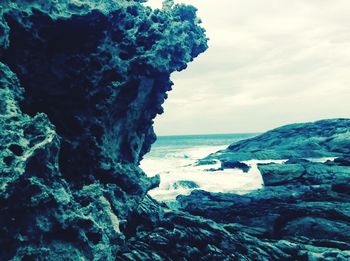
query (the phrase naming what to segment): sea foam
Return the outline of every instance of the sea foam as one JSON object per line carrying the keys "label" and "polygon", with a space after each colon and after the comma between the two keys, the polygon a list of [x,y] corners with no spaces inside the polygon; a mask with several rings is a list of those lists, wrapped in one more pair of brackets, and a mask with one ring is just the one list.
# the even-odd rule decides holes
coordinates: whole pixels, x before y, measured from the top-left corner
{"label": "sea foam", "polygon": [[[262,188],[263,184],[262,178],[257,166],[258,163],[276,162],[277,161],[262,161],[254,160],[244,161],[250,168],[249,172],[245,173],[239,169],[229,169],[213,171],[209,171],[209,169],[218,169],[222,164],[218,161],[214,164],[197,166],[196,161],[212,153],[224,149],[230,144],[230,140],[216,140],[211,136],[203,136],[201,142],[190,137],[187,140],[184,136],[176,142],[162,140],[152,148],[151,153],[145,157],[141,164],[141,168],[145,171],[148,176],[160,175],[161,182],[159,187],[150,191],[149,194],[156,199],[160,201],[174,201],[179,194],[190,194],[193,189],[200,189],[212,192],[231,192],[241,194]],[[174,184],[186,184],[186,180],[190,184],[196,183],[197,187],[177,186]]]}

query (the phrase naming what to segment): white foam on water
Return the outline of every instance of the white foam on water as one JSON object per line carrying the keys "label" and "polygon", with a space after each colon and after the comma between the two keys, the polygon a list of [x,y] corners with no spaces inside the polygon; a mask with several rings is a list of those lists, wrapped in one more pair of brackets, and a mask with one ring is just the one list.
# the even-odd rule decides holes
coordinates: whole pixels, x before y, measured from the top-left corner
{"label": "white foam on water", "polygon": [[[239,169],[227,169],[215,171],[208,171],[208,169],[217,169],[221,167],[219,159],[215,164],[196,166],[196,161],[210,154],[226,148],[228,146],[207,146],[185,147],[170,147],[158,147],[156,153],[151,153],[147,155],[140,165],[145,172],[149,177],[159,174],[161,179],[159,187],[148,192],[154,198],[160,201],[174,201],[178,195],[188,195],[195,189],[199,189],[211,192],[221,192],[243,194],[263,187],[263,180],[260,172],[257,166],[260,163],[266,164],[269,163],[277,163],[282,164],[288,160],[250,160],[242,162],[250,166],[249,172],[245,173]],[[199,188],[189,188],[178,186],[174,189],[174,184],[180,181],[187,181],[194,182]],[[309,161],[316,162],[324,162],[328,160],[334,160],[334,158],[310,158]]]}
{"label": "white foam on water", "polygon": [[196,166],[195,164],[197,160],[203,158],[209,154],[225,148],[227,146],[203,146],[199,147],[192,147],[184,149],[180,151],[174,150],[165,151],[163,157],[146,157],[141,163],[141,168],[146,172],[148,176],[160,175],[161,181],[159,187],[150,191],[149,194],[156,199],[160,201],[174,201],[178,195],[189,195],[194,188],[186,188],[182,187],[174,188],[174,183],[181,181],[190,181],[196,183],[199,189],[205,190],[211,192],[231,192],[241,194],[262,188],[263,182],[260,172],[257,167],[257,163],[267,163],[272,162],[281,163],[285,161],[265,160],[251,160],[243,162],[251,167],[248,173],[244,173],[241,169],[228,169],[217,171],[207,171],[212,168],[215,169],[220,167],[220,163],[218,160],[216,164]]}
{"label": "white foam on water", "polygon": [[321,158],[306,158],[306,160],[317,163],[325,163],[327,161],[335,161],[333,160],[337,158],[335,157],[325,157]]}

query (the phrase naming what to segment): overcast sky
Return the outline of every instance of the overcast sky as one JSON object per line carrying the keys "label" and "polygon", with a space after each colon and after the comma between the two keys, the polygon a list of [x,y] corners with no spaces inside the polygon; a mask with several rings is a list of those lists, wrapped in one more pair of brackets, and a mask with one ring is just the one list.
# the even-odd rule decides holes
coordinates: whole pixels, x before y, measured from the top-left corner
{"label": "overcast sky", "polygon": [[[155,130],[158,135],[260,132],[289,123],[311,121],[327,118],[350,117],[350,0],[344,0],[218,0],[184,0],[176,2],[192,4],[198,8],[198,14],[201,19],[209,37],[209,49],[188,66],[187,70],[171,75],[175,86],[164,106],[165,114],[156,117]],[[153,7],[162,5],[160,0],[148,1]]]}

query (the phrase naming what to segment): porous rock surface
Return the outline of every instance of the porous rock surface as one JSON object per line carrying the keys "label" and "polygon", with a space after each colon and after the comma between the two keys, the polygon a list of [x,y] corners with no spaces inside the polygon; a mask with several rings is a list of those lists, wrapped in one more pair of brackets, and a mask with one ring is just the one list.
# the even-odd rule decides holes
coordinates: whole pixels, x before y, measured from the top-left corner
{"label": "porous rock surface", "polygon": [[120,250],[128,249],[122,229],[149,189],[158,185],[159,177],[149,179],[137,165],[155,140],[152,124],[155,115],[162,112],[162,104],[172,84],[169,78],[171,73],[186,68],[186,64],[207,48],[207,40],[195,14],[196,10],[190,6],[179,5],[165,10],[153,10],[142,5],[141,1],[113,0],[87,1],[23,1],[2,1],[0,13],[0,196],[0,260],[14,260],[43,258],[50,260],[114,260]]}

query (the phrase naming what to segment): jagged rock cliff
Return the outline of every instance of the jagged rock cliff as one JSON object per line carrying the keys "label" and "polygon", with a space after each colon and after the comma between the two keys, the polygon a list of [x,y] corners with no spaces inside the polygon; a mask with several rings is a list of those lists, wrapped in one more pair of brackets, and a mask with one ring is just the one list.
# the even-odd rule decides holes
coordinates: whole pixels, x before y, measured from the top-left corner
{"label": "jagged rock cliff", "polygon": [[2,1],[0,13],[0,114],[0,260],[45,257],[51,260],[114,260],[117,252],[125,247],[125,237],[120,230],[137,207],[149,189],[158,185],[158,178],[148,179],[137,165],[155,140],[152,124],[155,115],[162,112],[162,104],[173,83],[169,79],[171,73],[186,68],[186,64],[207,48],[206,38],[197,18],[193,7],[180,5],[164,10],[153,10],[142,5],[143,1],[113,0],[89,1],[22,1]]}

